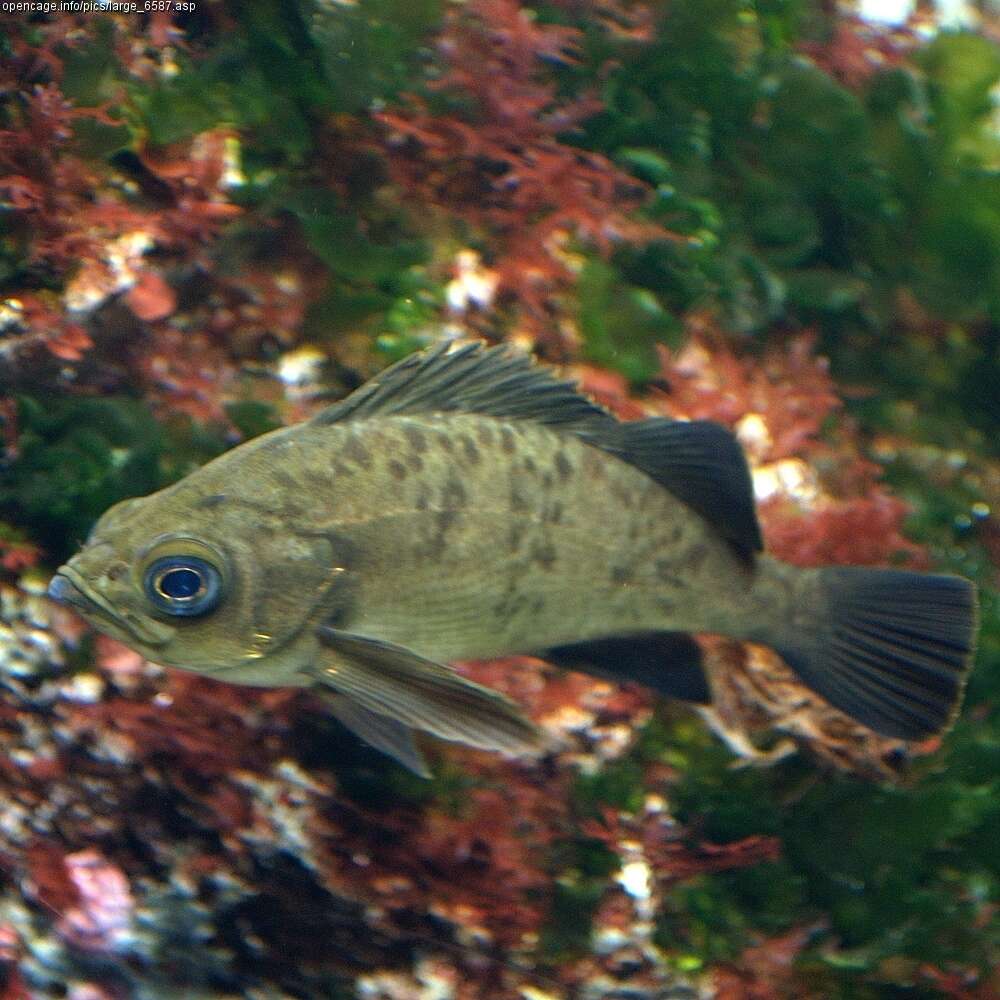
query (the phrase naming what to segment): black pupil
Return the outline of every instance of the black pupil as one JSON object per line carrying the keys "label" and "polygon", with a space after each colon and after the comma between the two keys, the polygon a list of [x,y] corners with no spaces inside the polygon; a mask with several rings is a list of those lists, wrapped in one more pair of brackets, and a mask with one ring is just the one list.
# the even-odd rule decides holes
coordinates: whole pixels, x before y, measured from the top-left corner
{"label": "black pupil", "polygon": [[199,573],[193,570],[184,568],[170,570],[164,573],[160,581],[160,589],[165,596],[175,599],[185,599],[195,596],[200,590],[202,581]]}

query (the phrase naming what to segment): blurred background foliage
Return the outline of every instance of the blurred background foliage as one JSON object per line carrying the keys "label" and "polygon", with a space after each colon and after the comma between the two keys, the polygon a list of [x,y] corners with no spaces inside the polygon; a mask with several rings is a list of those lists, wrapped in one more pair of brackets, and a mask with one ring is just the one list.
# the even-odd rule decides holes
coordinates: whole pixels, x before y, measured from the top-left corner
{"label": "blurred background foliage", "polygon": [[[684,974],[719,970],[720,996],[992,997],[1000,954],[1000,615],[996,593],[1000,548],[1000,22],[985,8],[965,27],[940,30],[926,10],[901,26],[876,25],[821,0],[552,0],[524,6],[516,0],[219,1],[189,12],[130,19],[6,15],[0,48],[0,388],[5,453],[0,473],[0,557],[10,575],[39,560],[50,568],[75,547],[107,505],[171,482],[221,450],[345,393],[382,366],[446,333],[511,339],[555,362],[572,362],[621,406],[674,391],[668,364],[694,342],[722,346],[770,381],[768,351],[811,329],[813,355],[827,358],[843,408],[821,428],[820,442],[846,434],[911,510],[904,529],[938,568],[971,575],[982,589],[980,653],[963,716],[936,754],[917,757],[897,783],[829,773],[808,757],[733,770],[731,753],[684,711],[661,708],[623,759],[574,780],[565,801],[577,830],[551,849],[552,894],[535,960],[555,967],[592,946],[589,926],[615,867],[614,855],[588,827],[608,811],[639,813],[653,766],[669,766],[668,799],[693,842],[777,838],[779,857],[678,880],[655,917],[655,942]],[[463,797],[453,775],[418,790],[394,778],[385,797],[422,809]],[[769,940],[796,953],[794,973],[746,957]],[[382,788],[341,765],[341,790]]]}

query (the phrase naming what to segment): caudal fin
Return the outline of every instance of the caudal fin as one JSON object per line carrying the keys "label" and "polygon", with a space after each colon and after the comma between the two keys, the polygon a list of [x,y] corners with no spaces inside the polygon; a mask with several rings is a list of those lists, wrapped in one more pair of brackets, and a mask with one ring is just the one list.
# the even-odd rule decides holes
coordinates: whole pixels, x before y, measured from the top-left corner
{"label": "caudal fin", "polygon": [[949,727],[957,714],[973,653],[976,624],[976,595],[974,586],[962,577],[851,567],[826,568],[819,574],[826,613],[813,632],[792,637],[785,635],[774,647],[808,686],[859,722],[884,735],[918,741]]}

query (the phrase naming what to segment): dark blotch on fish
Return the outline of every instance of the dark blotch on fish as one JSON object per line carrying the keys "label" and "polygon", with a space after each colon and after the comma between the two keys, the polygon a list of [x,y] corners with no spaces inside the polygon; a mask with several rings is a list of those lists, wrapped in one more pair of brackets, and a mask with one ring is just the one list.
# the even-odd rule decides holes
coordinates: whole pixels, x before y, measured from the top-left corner
{"label": "dark blotch on fish", "polygon": [[625,510],[633,510],[635,503],[635,494],[630,490],[622,487],[618,484],[613,482],[611,485],[611,494],[614,500]]}
{"label": "dark blotch on fish", "polygon": [[480,453],[474,441],[467,435],[460,436],[460,442],[465,456],[471,464],[477,464],[480,460]]}
{"label": "dark blotch on fish", "polygon": [[700,544],[695,544],[688,552],[685,558],[685,568],[691,572],[697,572],[702,567],[709,555],[709,551],[706,545]]}
{"label": "dark blotch on fish", "polygon": [[298,492],[300,488],[297,480],[290,474],[284,470],[278,467],[272,467],[268,469],[268,475],[271,481],[284,491],[293,495]]}
{"label": "dark blotch on fish", "polygon": [[512,485],[510,491],[510,509],[512,513],[524,513],[530,509],[530,505],[526,497],[517,485]]}
{"label": "dark blotch on fish", "polygon": [[342,450],[342,454],[347,458],[354,462],[359,466],[365,469],[369,468],[372,460],[371,455],[367,448],[362,444],[357,435],[351,435],[347,440]]}
{"label": "dark blotch on fish", "polygon": [[310,491],[324,493],[329,491],[331,487],[331,476],[312,468],[307,468],[302,471],[303,481]]}
{"label": "dark blotch on fish", "polygon": [[227,494],[214,494],[201,499],[195,505],[196,509],[213,509],[224,503],[227,499]]}
{"label": "dark blotch on fish", "polygon": [[415,452],[422,453],[426,451],[427,447],[427,441],[425,436],[421,430],[409,423],[405,423],[403,429],[406,437],[410,445]]}
{"label": "dark blotch on fish", "polygon": [[442,501],[445,508],[454,509],[459,509],[465,506],[467,499],[467,494],[465,488],[457,477],[453,476],[448,480],[445,486],[442,497]]}
{"label": "dark blotch on fish", "polygon": [[654,566],[657,578],[662,582],[673,587],[679,587],[683,586],[683,580],[677,576],[677,568],[671,560],[664,558],[656,560]]}
{"label": "dark blotch on fish", "polygon": [[438,511],[434,514],[434,521],[436,530],[430,541],[427,554],[432,560],[440,560],[446,551],[448,530],[458,521],[460,514],[458,510],[451,508]]}
{"label": "dark blotch on fish", "polygon": [[514,523],[510,526],[508,533],[508,547],[511,553],[517,553],[519,550],[524,539],[526,531],[526,525],[522,520]]}
{"label": "dark blotch on fish", "polygon": [[557,561],[557,553],[555,547],[547,539],[537,543],[532,551],[532,557],[537,564],[542,568],[550,571]]}

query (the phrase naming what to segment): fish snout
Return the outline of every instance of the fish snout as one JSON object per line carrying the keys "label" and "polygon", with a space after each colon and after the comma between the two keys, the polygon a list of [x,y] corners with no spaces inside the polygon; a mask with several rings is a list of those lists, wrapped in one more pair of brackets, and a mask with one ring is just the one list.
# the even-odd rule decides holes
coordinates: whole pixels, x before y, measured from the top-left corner
{"label": "fish snout", "polygon": [[94,601],[66,574],[59,570],[52,578],[47,589],[47,594],[49,598],[61,604],[75,608],[79,612],[92,612],[96,606]]}
{"label": "fish snout", "polygon": [[61,567],[52,578],[47,589],[48,597],[61,604],[71,606],[80,611],[92,611],[96,606],[94,601],[72,578],[72,568],[67,572],[67,567]]}
{"label": "fish snout", "polygon": [[83,596],[69,578],[57,572],[50,581],[47,592],[49,598],[60,603],[74,603],[74,597],[78,602]]}
{"label": "fish snout", "polygon": [[47,590],[48,596],[55,601],[73,608],[98,629],[134,647],[136,641],[151,647],[162,646],[171,639],[174,633],[174,628],[139,613],[125,605],[121,605],[111,600],[98,589],[92,589],[84,577],[78,584],[75,579],[79,574],[71,564],[60,568],[50,581]]}

